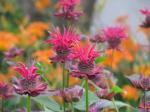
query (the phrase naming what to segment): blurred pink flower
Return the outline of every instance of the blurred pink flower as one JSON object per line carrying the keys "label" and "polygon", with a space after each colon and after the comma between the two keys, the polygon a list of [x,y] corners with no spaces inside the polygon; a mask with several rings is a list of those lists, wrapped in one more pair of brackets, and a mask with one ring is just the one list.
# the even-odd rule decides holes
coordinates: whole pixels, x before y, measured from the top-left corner
{"label": "blurred pink flower", "polygon": [[46,41],[50,43],[53,45],[53,49],[55,50],[57,55],[55,57],[51,58],[53,60],[51,61],[58,62],[65,62],[65,61],[70,59],[70,55],[72,52],[72,50],[73,46],[79,42],[79,35],[76,34],[74,30],[75,29],[70,28],[66,29],[64,29],[64,33],[62,35],[59,28],[57,27],[55,30],[55,32],[50,32],[50,38],[52,38]]}
{"label": "blurred pink flower", "polygon": [[0,97],[3,99],[7,99],[13,96],[13,88],[8,86],[8,83],[7,85],[4,81],[4,83],[0,83]]}
{"label": "blurred pink flower", "polygon": [[104,37],[107,42],[110,49],[118,49],[120,42],[121,44],[122,39],[128,38],[127,37],[127,33],[125,32],[125,28],[123,27],[117,26],[115,27],[109,27],[104,29],[103,31]]}
{"label": "blurred pink flower", "polygon": [[19,72],[21,75],[21,77],[17,79],[14,80],[14,88],[16,92],[17,93],[21,95],[26,94],[30,95],[31,96],[36,96],[42,93],[46,90],[47,86],[47,84],[42,82],[41,83],[40,76],[40,75],[36,73],[37,69],[34,65],[34,64],[33,62],[30,68],[28,68],[22,63],[20,63],[20,66],[15,68],[17,72]]}
{"label": "blurred pink flower", "polygon": [[68,65],[70,69],[71,73],[72,76],[81,78],[86,77],[90,79],[95,77],[97,74],[101,73],[102,68],[100,67],[95,66],[95,61],[94,63],[96,57],[100,56],[100,53],[99,52],[94,50],[95,46],[93,46],[87,45],[87,46],[79,48],[73,48],[75,49],[72,55],[72,58],[76,60],[77,60],[77,64],[75,65]]}
{"label": "blurred pink flower", "polygon": [[96,95],[101,99],[103,99],[112,100],[112,99],[115,95],[115,93],[110,91],[109,89],[102,89],[98,91],[97,90]]}
{"label": "blurred pink flower", "polygon": [[83,88],[77,85],[72,87],[68,88],[63,89],[65,90],[61,89],[55,90],[50,90],[48,94],[50,95],[48,96],[58,96],[62,97],[62,99],[66,102],[75,102],[79,101],[83,94]]}
{"label": "blurred pink flower", "polygon": [[137,75],[135,76],[134,74],[133,76],[129,76],[128,78],[130,82],[131,82],[133,86],[137,88],[145,91],[149,91],[150,89],[150,78],[146,76],[142,75],[138,76]]}
{"label": "blurred pink flower", "polygon": [[9,59],[12,58],[13,58],[22,54],[23,53],[23,49],[19,49],[14,47],[8,50],[9,51],[4,52],[5,58]]}
{"label": "blurred pink flower", "polygon": [[78,11],[75,11],[75,6],[80,3],[80,0],[61,0],[59,1],[60,7],[61,7],[59,11],[54,14],[55,16],[59,16],[64,18],[65,19],[72,20],[76,20],[80,17],[78,16],[81,16],[82,12]]}
{"label": "blurred pink flower", "polygon": [[145,14],[145,20],[141,26],[141,27],[150,28],[150,10],[149,10],[145,8],[146,9],[141,9],[140,11],[144,16]]}

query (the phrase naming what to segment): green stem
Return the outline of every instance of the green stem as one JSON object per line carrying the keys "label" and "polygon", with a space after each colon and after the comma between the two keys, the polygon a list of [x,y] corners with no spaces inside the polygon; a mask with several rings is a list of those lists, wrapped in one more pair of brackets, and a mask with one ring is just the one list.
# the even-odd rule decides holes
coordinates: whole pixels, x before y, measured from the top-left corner
{"label": "green stem", "polygon": [[65,86],[65,65],[66,64],[62,63],[62,87],[64,90]]}
{"label": "green stem", "polygon": [[27,103],[27,112],[31,112],[31,100],[29,95],[28,94]]}
{"label": "green stem", "polygon": [[68,72],[66,79],[67,77],[66,87],[69,87],[69,77],[70,79],[69,74]]}
{"label": "green stem", "polygon": [[146,110],[146,99],[147,101],[146,96],[146,91],[144,91],[144,107]]}
{"label": "green stem", "polygon": [[[65,88],[65,65],[66,64],[62,63],[62,85],[63,91]],[[65,105],[65,101],[63,101],[63,106],[64,112],[65,112],[66,108],[65,110],[66,103]]]}
{"label": "green stem", "polygon": [[[116,105],[115,102],[115,97],[114,99],[113,97],[112,102],[116,110],[116,112],[119,112],[119,110]],[[113,64],[114,52],[114,48],[112,51],[112,57],[111,66],[113,72]],[[108,82],[108,86],[110,90],[109,84]]]}
{"label": "green stem", "polygon": [[88,112],[88,79],[86,77],[85,81],[86,79],[86,85],[85,83],[86,88],[85,86],[86,98],[86,112]]}
{"label": "green stem", "polygon": [[4,105],[3,104],[4,102],[2,97],[1,102],[1,112],[4,112],[4,106],[3,108]]}

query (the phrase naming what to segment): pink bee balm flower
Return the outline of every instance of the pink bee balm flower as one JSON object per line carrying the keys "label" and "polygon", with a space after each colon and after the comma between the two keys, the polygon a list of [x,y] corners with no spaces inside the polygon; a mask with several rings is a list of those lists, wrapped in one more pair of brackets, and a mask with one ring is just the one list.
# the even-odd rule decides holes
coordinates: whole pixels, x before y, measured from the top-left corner
{"label": "pink bee balm flower", "polygon": [[8,86],[8,84],[4,83],[0,83],[0,97],[3,99],[7,99],[11,97],[12,97],[13,93],[13,88]]}
{"label": "pink bee balm flower", "polygon": [[96,67],[94,62],[96,57],[100,56],[100,53],[99,52],[94,50],[95,46],[90,46],[88,45],[82,48],[75,48],[76,50],[75,49],[73,55],[72,53],[72,58],[77,59],[77,65],[75,65],[71,67],[70,66],[71,74],[72,75],[76,77],[82,78],[85,77],[90,79],[96,77],[94,76],[100,73],[101,69],[100,67]]}
{"label": "pink bee balm flower", "polygon": [[145,20],[141,26],[141,27],[150,28],[150,10],[146,9],[141,9],[140,12],[147,17],[145,17]]}
{"label": "pink bee balm flower", "polygon": [[70,55],[72,52],[72,50],[73,46],[79,42],[79,35],[75,34],[75,31],[72,29],[71,28],[65,29],[63,34],[62,35],[59,28],[56,28],[55,32],[50,32],[50,35],[51,39],[46,41],[50,43],[53,45],[54,50],[55,50],[57,55],[51,59],[53,60],[51,61],[58,62],[64,62],[68,60],[70,60]]}
{"label": "pink bee balm flower", "polygon": [[60,7],[61,7],[59,11],[55,13],[55,16],[59,16],[64,18],[65,19],[72,20],[76,20],[80,17],[78,16],[81,16],[82,13],[79,11],[75,11],[75,5],[79,4],[80,2],[80,0],[61,0],[59,1]]}
{"label": "pink bee balm flower", "polygon": [[127,38],[127,33],[125,32],[125,28],[123,27],[109,27],[103,30],[104,37],[107,42],[109,46],[109,48],[113,49],[117,49],[119,45],[121,42],[121,40]]}
{"label": "pink bee balm flower", "polygon": [[21,77],[17,79],[14,80],[14,88],[16,92],[17,93],[21,95],[26,94],[30,95],[31,96],[36,96],[42,93],[46,90],[47,86],[47,84],[40,81],[40,75],[36,73],[37,68],[33,65],[35,64],[33,62],[30,68],[28,68],[22,63],[20,63],[20,66],[15,68],[17,72],[19,72],[21,75]]}

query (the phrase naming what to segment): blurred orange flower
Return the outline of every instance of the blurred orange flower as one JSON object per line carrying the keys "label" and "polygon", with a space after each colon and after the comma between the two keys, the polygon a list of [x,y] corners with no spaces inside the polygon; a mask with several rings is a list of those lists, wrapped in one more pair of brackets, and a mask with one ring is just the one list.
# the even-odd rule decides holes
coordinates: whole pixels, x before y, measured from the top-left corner
{"label": "blurred orange flower", "polygon": [[47,23],[43,22],[32,22],[32,24],[31,22],[27,28],[27,32],[31,35],[36,36],[34,37],[40,38],[45,36],[45,31],[48,31],[49,29],[49,25]]}
{"label": "blurred orange flower", "polygon": [[127,39],[123,41],[121,45],[122,50],[121,51],[115,50],[111,51],[113,50],[108,50],[106,51],[107,59],[108,60],[106,60],[101,64],[107,65],[105,66],[110,66],[114,69],[116,70],[118,67],[118,63],[119,65],[122,60],[126,60],[126,61],[130,62],[134,61],[134,56],[138,49],[135,43],[130,39]]}
{"label": "blurred orange flower", "polygon": [[147,76],[150,76],[150,65],[146,65],[140,64],[142,65],[135,65],[133,69],[134,73],[140,73]]}
{"label": "blurred orange flower", "polygon": [[124,99],[131,100],[137,100],[139,96],[138,95],[138,90],[135,88],[131,86],[127,85],[126,84],[123,88],[122,96]]}
{"label": "blurred orange flower", "polygon": [[55,56],[54,55],[54,51],[51,49],[47,50],[47,49],[43,50],[39,50],[33,53],[33,57],[35,58],[39,61],[47,64],[50,63],[49,57]]}
{"label": "blurred orange flower", "polygon": [[15,35],[9,32],[1,31],[0,34],[0,51],[8,50],[9,49],[16,45],[17,42],[18,44],[18,37]]}
{"label": "blurred orange flower", "polygon": [[3,82],[7,81],[6,80],[6,78],[4,74],[0,74],[0,83]]}
{"label": "blurred orange flower", "polygon": [[38,11],[42,11],[47,8],[51,5],[51,1],[49,0],[36,0],[35,5],[35,6]]}

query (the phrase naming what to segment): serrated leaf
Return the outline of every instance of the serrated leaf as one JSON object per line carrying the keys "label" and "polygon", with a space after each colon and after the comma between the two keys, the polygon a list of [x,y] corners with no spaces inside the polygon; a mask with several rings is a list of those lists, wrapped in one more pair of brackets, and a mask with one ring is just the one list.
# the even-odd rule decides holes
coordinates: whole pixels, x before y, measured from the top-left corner
{"label": "serrated leaf", "polygon": [[95,62],[96,64],[102,62],[106,60],[108,58],[106,56],[103,56],[96,58]]}
{"label": "serrated leaf", "polygon": [[123,90],[118,86],[113,86],[111,90],[113,90],[111,91],[117,94],[118,93],[122,93]]}

